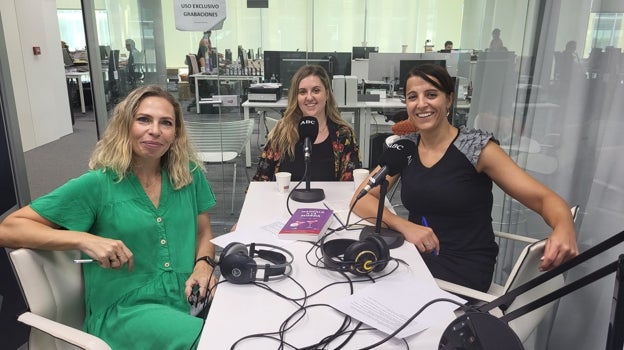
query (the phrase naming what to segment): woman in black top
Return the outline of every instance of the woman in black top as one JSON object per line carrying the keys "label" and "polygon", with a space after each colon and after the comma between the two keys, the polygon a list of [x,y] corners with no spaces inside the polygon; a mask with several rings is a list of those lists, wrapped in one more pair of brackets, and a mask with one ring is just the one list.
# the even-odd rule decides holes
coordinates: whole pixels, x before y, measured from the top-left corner
{"label": "woman in black top", "polygon": [[[552,230],[547,242],[541,268],[549,269],[578,254],[573,221],[568,205],[562,198],[522,170],[498,145],[491,133],[463,127],[459,129],[450,124],[447,117],[453,100],[454,83],[443,66],[423,65],[412,69],[405,83],[406,109],[409,119],[418,132],[401,137],[415,142],[417,150],[408,164],[401,172],[401,200],[410,213],[407,220],[384,209],[383,222],[389,227],[403,234],[406,240],[416,246],[434,277],[483,291],[487,290],[490,285],[498,248],[494,240],[491,214],[493,202],[492,187],[493,181],[508,194],[543,217]],[[376,217],[379,189],[374,188],[356,204],[354,211],[359,217]],[[387,177],[390,186],[394,185],[400,176]],[[364,183],[355,193],[361,192]]]}
{"label": "woman in black top", "polygon": [[355,140],[353,129],[340,115],[336,102],[331,90],[331,82],[325,69],[318,65],[305,65],[294,74],[288,94],[288,105],[283,117],[269,134],[268,141],[261,155],[256,173],[253,178],[254,181],[269,181],[274,180],[274,174],[281,171],[286,171],[292,174],[292,180],[298,181],[303,178],[305,168],[302,142],[299,138],[298,127],[301,118],[305,116],[312,116],[317,119],[319,127],[318,135],[312,146],[311,169],[311,181],[352,181],[352,170],[361,167],[359,148]]}

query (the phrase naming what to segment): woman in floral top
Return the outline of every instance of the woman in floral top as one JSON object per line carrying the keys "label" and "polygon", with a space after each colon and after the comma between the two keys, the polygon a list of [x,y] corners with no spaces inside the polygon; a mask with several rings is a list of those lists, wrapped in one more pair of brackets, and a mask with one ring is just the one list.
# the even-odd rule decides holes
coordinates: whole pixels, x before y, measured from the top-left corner
{"label": "woman in floral top", "polygon": [[268,141],[261,155],[256,173],[253,178],[254,181],[269,181],[274,180],[274,174],[281,171],[286,171],[292,173],[292,180],[297,181],[303,178],[305,168],[302,144],[303,140],[299,140],[298,127],[301,118],[305,116],[313,116],[318,120],[319,130],[317,137],[313,144],[310,171],[310,177],[312,181],[351,181],[353,169],[361,167],[359,148],[355,140],[353,128],[341,117],[331,90],[330,79],[325,69],[318,65],[304,65],[293,76],[288,98],[289,102],[283,117],[269,134]]}

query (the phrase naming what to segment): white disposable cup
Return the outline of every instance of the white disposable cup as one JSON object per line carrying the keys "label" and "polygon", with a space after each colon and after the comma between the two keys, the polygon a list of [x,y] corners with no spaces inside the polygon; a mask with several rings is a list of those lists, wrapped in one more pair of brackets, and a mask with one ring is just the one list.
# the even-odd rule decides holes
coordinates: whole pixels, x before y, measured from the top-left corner
{"label": "white disposable cup", "polygon": [[368,179],[369,175],[369,171],[370,170],[361,168],[359,169],[354,169],[353,174],[355,188],[356,188],[364,181]]}
{"label": "white disposable cup", "polygon": [[287,172],[279,172],[275,174],[275,175],[278,192],[283,193],[288,193],[290,185],[291,175],[291,173]]}

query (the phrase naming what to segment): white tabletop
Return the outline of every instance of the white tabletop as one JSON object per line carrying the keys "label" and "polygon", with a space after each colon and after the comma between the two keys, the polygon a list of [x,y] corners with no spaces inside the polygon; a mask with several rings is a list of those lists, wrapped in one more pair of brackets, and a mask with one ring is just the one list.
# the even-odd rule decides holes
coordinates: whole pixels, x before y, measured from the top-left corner
{"label": "white tabletop", "polygon": [[[278,331],[281,324],[299,308],[295,304],[252,284],[238,285],[226,282],[219,285],[202,333],[198,349],[228,349],[238,340],[250,334]],[[238,229],[259,229],[269,218],[287,215],[286,202],[287,195],[278,193],[275,182],[252,182],[247,193],[238,224]],[[314,344],[324,337],[333,334],[341,325],[344,315],[327,307],[309,308],[302,321],[286,333],[285,340],[297,347]],[[315,292],[331,282],[346,280],[340,273],[315,268],[306,262],[305,254],[313,245],[305,242],[295,242],[284,247],[295,255],[291,276],[305,287],[307,293]],[[414,246],[407,243],[400,247],[391,251],[391,256],[405,260],[410,266],[400,265],[397,271],[407,273],[427,283],[436,284]],[[348,210],[348,203],[354,191],[354,184],[350,182],[311,182],[311,188],[323,188],[326,196],[325,202],[334,207],[343,203],[344,210]],[[437,349],[440,336],[453,317],[450,313],[447,320],[406,339],[412,349]],[[331,286],[309,299],[307,304],[326,303],[350,295],[348,283]],[[343,349],[356,349],[373,344],[385,337],[384,333],[377,331],[365,331],[357,333]],[[270,281],[267,285],[289,297],[302,298],[303,291],[288,279],[277,281]],[[234,349],[277,349],[278,341],[261,338],[252,338],[240,342]],[[397,349],[405,348],[405,344],[396,338],[375,349]],[[322,203],[299,203],[290,201],[290,210],[300,207],[322,207]],[[338,233],[339,237],[357,238],[358,231]],[[368,286],[371,282],[354,283],[355,291]],[[395,265],[391,262],[382,273]],[[419,294],[415,289],[413,298],[418,298]],[[388,296],[392,298],[392,291],[388,291]],[[337,346],[340,341],[331,344]]]}

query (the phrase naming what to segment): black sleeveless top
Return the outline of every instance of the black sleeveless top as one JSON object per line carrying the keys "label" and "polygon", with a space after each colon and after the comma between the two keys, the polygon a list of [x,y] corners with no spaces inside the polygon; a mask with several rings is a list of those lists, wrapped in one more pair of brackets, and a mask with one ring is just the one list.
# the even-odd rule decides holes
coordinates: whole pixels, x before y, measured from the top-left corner
{"label": "black sleeveless top", "polygon": [[[440,242],[440,251],[438,256],[431,254],[421,254],[424,260],[434,277],[442,279],[486,292],[490,285],[498,251],[498,247],[494,240],[491,214],[493,202],[492,181],[486,174],[477,172],[475,167],[481,151],[490,139],[494,140],[492,134],[477,130],[469,130],[462,127],[456,138],[439,161],[430,168],[425,167],[421,162],[417,151],[408,167],[401,172],[401,201],[409,212],[409,221],[422,225],[423,216],[436,234]],[[403,137],[413,141],[418,145],[421,137],[417,133]]]}
{"label": "black sleeveless top", "polygon": [[[334,169],[335,164],[331,141],[329,135],[322,143],[312,145],[310,177],[310,181],[336,181]],[[300,140],[295,147],[295,156],[294,160],[287,157],[282,160],[280,167],[280,171],[291,173],[291,181],[297,181],[302,180],[305,172],[305,163],[303,149],[303,140]]]}

